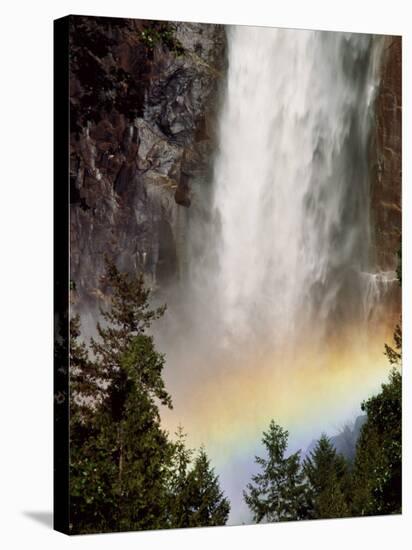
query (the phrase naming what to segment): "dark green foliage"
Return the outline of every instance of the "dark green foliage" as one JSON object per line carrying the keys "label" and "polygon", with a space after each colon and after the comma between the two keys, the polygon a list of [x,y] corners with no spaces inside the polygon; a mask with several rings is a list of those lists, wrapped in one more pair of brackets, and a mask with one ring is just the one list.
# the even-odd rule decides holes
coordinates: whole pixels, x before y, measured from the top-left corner
{"label": "dark green foliage", "polygon": [[[117,59],[109,60],[109,54],[113,53],[116,41],[113,37],[118,37],[128,29],[128,20],[121,19],[74,16],[71,19],[70,36],[70,67],[71,77],[76,79],[78,86],[73,86],[70,98],[70,109],[71,131],[78,135],[88,121],[99,122],[102,112],[110,112],[115,109],[129,117],[135,116],[142,108],[143,97],[141,93],[141,86],[136,82],[135,86],[130,86],[132,79],[131,75],[116,64]],[[129,104],[132,99],[135,104],[134,110],[130,108]]]}
{"label": "dark green foliage", "polygon": [[113,478],[116,474],[116,466],[111,460],[111,450],[113,446],[111,439],[111,433],[103,419],[98,413],[101,395],[96,366],[89,359],[86,345],[78,340],[80,333],[80,323],[78,315],[70,320],[70,529],[74,532],[85,532],[103,530],[109,530],[108,519],[114,505],[114,501],[111,487]]}
{"label": "dark green foliage", "polygon": [[202,447],[192,463],[193,450],[185,447],[185,435],[181,427],[179,427],[175,444],[169,481],[170,499],[169,519],[171,527],[178,528],[187,527],[224,525],[227,521],[230,509],[230,505],[220,489],[218,478],[211,467],[205,451]]}
{"label": "dark green foliage", "polygon": [[[255,457],[262,472],[252,477],[252,481],[244,492],[244,497],[256,522],[300,519],[333,518],[363,515],[397,514],[402,512],[402,377],[401,373],[402,355],[402,330],[400,322],[394,330],[394,347],[385,343],[385,353],[392,367],[388,382],[383,384],[381,392],[362,403],[361,408],[366,414],[366,419],[360,430],[354,461],[349,464],[343,456],[337,453],[330,440],[324,434],[300,467],[299,452],[285,458],[289,433],[272,421],[268,432],[264,432],[263,442],[268,454],[268,458]],[[402,282],[401,246],[398,253],[399,260],[397,274],[400,286]]]}
{"label": "dark green foliage", "polygon": [[[402,361],[402,334],[401,321],[396,325],[393,337],[394,341],[394,347],[385,344],[385,354],[388,358],[391,365],[396,366],[400,366]],[[397,254],[398,258],[397,275],[398,281],[400,286],[402,286],[402,245],[401,240]]]}
{"label": "dark green foliage", "polygon": [[152,338],[145,335],[137,335],[131,342],[121,361],[121,369],[124,374],[121,384],[117,384],[111,395],[109,411],[117,426],[115,459],[118,464],[118,473],[115,488],[117,499],[117,509],[116,526],[118,530],[160,528],[167,526],[167,488],[168,470],[174,448],[169,441],[166,433],[161,429],[159,412],[155,399],[161,399],[165,404],[170,404],[170,398],[165,392],[161,376],[164,360],[154,349]]}
{"label": "dark green foliage", "polygon": [[248,484],[247,489],[244,493],[245,500],[253,514],[254,520],[259,523],[263,521],[267,522],[297,520],[305,518],[307,514],[307,489],[304,483],[304,475],[300,463],[300,451],[285,457],[288,439],[288,432],[284,430],[272,420],[270,424],[268,432],[264,432],[262,442],[267,450],[267,458],[255,457],[255,461],[260,467],[262,472],[252,477],[252,483]]}
{"label": "dark green foliage", "polygon": [[153,49],[156,45],[161,45],[165,47],[176,55],[182,55],[185,51],[182,45],[175,35],[175,30],[173,26],[173,23],[164,21],[153,21],[146,24],[140,35],[143,42],[149,49]]}
{"label": "dark green foliage", "polygon": [[385,343],[385,354],[388,358],[391,365],[396,366],[400,366],[402,359],[402,332],[401,325],[399,324],[395,326],[394,336],[393,334],[395,346],[393,347]]}
{"label": "dark green foliage", "polygon": [[345,424],[339,432],[339,433],[329,439],[337,453],[341,454],[351,466],[353,464],[356,452],[356,445],[363,425],[366,420],[366,415],[364,414],[358,416],[353,424],[349,423]]}
{"label": "dark green foliage", "polygon": [[164,308],[153,310],[148,306],[149,293],[144,287],[142,276],[134,279],[120,273],[108,260],[106,272],[107,290],[111,290],[111,309],[102,313],[106,326],[97,325],[99,339],[90,341],[95,360],[90,362],[86,346],[78,342],[79,324],[76,318],[72,321],[71,372],[72,404],[71,437],[71,503],[73,532],[90,532],[154,528],[167,526],[167,476],[173,448],[161,426],[157,402],[171,406],[171,399],[165,389],[161,374],[164,364],[164,357],[155,351],[152,337],[144,333],[151,322],[162,315]]}
{"label": "dark green foliage", "polygon": [[342,455],[338,454],[326,435],[322,435],[315,448],[305,460],[303,464],[304,471],[308,484],[308,517],[313,519],[346,517],[350,516],[350,504],[347,500],[351,490],[351,485],[350,474],[347,462]]}
{"label": "dark green foliage", "polygon": [[[169,22],[149,21],[138,21],[126,19],[102,17],[72,16],[70,31],[70,68],[72,83],[70,98],[70,116],[71,132],[78,136],[89,120],[97,124],[101,119],[103,113],[110,114],[114,112],[124,115],[131,120],[143,114],[145,92],[149,81],[154,47],[160,45],[176,55],[181,55],[184,51],[182,46],[176,38],[173,24]],[[122,66],[120,44],[125,43],[129,37],[134,45],[131,65]]]}
{"label": "dark green foliage", "polygon": [[361,430],[356,449],[354,465],[350,465],[343,456],[336,452],[329,438],[323,435],[301,466],[298,452],[286,457],[288,433],[272,421],[268,432],[264,432],[262,441],[267,451],[267,458],[255,457],[262,471],[252,477],[252,481],[244,492],[244,497],[256,522],[349,517],[359,515],[372,515],[402,513],[402,449],[401,400],[402,378],[399,368],[393,368],[387,383],[383,384],[381,392],[362,403],[362,410],[366,413],[367,419]]}
{"label": "dark green foliage", "polygon": [[205,448],[201,448],[187,477],[185,496],[186,521],[184,526],[190,527],[203,526],[213,526],[224,525],[228,518],[230,510],[230,505],[228,500],[224,497],[219,485],[218,477],[216,476],[204,449]]}
{"label": "dark green foliage", "polygon": [[77,420],[81,422],[85,421],[87,416],[92,412],[97,403],[101,401],[104,392],[100,382],[101,378],[101,374],[96,364],[89,359],[88,350],[85,343],[79,340],[80,334],[80,319],[78,315],[70,318],[70,397],[71,421]]}
{"label": "dark green foliage", "polygon": [[113,488],[118,472],[117,464],[113,457],[116,447],[115,433],[112,428],[110,418],[101,415],[94,417],[93,422],[80,422],[76,419],[71,418],[70,427],[70,529],[72,533],[84,533],[105,532],[113,530],[117,499]]}
{"label": "dark green foliage", "polygon": [[100,377],[110,382],[105,398],[106,404],[110,408],[115,419],[121,419],[127,393],[130,389],[130,376],[134,368],[138,374],[135,379],[152,399],[156,398],[163,404],[171,407],[171,399],[165,389],[163,380],[161,375],[164,364],[164,356],[155,351],[152,337],[145,334],[152,322],[160,318],[165,311],[165,307],[161,307],[154,310],[150,308],[149,301],[150,291],[145,288],[142,274],[136,278],[131,278],[125,273],[120,273],[112,262],[106,261],[106,275],[104,280],[107,290],[111,291],[111,302],[110,309],[101,312],[105,325],[97,324],[98,339],[91,339],[91,347],[99,366]]}
{"label": "dark green foliage", "polygon": [[[354,513],[361,515],[394,514],[402,512],[402,376],[401,372],[402,360],[402,330],[400,322],[396,327],[394,333],[394,347],[385,344],[385,354],[393,367],[387,383],[383,385],[380,393],[364,402],[361,407],[367,414],[367,420],[361,432],[357,447],[354,475],[355,492],[354,499]],[[397,272],[399,284],[402,285],[402,250],[400,245],[398,252],[398,267]]]}
{"label": "dark green foliage", "polygon": [[400,371],[394,368],[391,372],[388,382],[382,385],[382,390],[378,395],[374,396],[362,404],[362,408],[367,414],[367,420],[362,429],[358,443],[355,462],[354,479],[355,492],[354,497],[354,513],[360,515],[369,515],[401,513],[402,505],[402,404],[401,400],[402,392],[402,377]]}
{"label": "dark green foliage", "polygon": [[149,291],[145,289],[142,277],[133,278],[119,272],[113,262],[107,261],[105,283],[111,298],[110,308],[102,312],[104,326],[97,324],[98,339],[91,339],[92,361],[85,343],[79,342],[80,326],[78,316],[71,320],[71,350],[70,489],[71,529],[72,533],[85,533],[224,524],[230,511],[228,501],[224,498],[203,450],[189,472],[192,450],[186,449],[183,433],[180,428],[177,441],[172,443],[160,423],[159,404],[171,407],[171,399],[165,388],[162,376],[165,358],[155,350],[152,336],[145,334],[151,323],[162,315],[165,308],[152,309],[149,304]]}
{"label": "dark green foliage", "polygon": [[187,480],[190,466],[192,461],[193,450],[186,447],[186,434],[184,434],[182,426],[179,426],[176,434],[176,440],[174,443],[174,449],[171,466],[169,473],[168,487],[169,497],[169,518],[170,526],[174,528],[179,528],[189,526],[190,505],[188,491],[188,484]]}

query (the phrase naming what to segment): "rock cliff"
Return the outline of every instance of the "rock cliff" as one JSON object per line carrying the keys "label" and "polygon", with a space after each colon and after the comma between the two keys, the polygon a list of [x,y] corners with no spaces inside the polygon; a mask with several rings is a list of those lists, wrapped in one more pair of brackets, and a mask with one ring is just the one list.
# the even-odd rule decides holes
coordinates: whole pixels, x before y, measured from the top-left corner
{"label": "rock cliff", "polygon": [[371,177],[370,211],[374,261],[376,274],[375,278],[378,282],[378,295],[384,304],[384,314],[387,325],[393,327],[398,323],[401,312],[401,289],[392,272],[400,270],[400,253],[402,226],[401,197],[402,179],[402,44],[401,37],[387,36],[383,38],[383,45],[379,75],[380,80],[374,108],[374,130],[372,134],[373,159]]}
{"label": "rock cliff", "polygon": [[[187,230],[187,213],[192,201],[192,188],[201,189],[210,179],[216,140],[220,90],[225,80],[226,42],[224,25],[180,23],[72,16],[70,38],[70,98],[71,106],[70,187],[70,255],[71,301],[75,308],[92,311],[106,300],[106,290],[102,278],[105,254],[114,259],[121,270],[143,271],[150,287],[163,286],[176,279],[184,263],[182,256]],[[371,210],[376,271],[396,270],[401,227],[401,37],[385,37],[380,72],[380,83],[375,106],[375,121],[372,141],[374,164],[371,183]]]}
{"label": "rock cliff", "polygon": [[192,182],[202,183],[209,177],[213,146],[215,139],[219,92],[225,60],[225,34],[223,26],[191,23],[174,23],[71,16],[70,54],[71,143],[70,170],[70,252],[71,302],[78,310],[80,303],[88,312],[105,301],[105,287],[102,279],[105,253],[113,258],[120,269],[128,271],[144,271],[149,285],[154,287],[178,276],[180,235],[191,200]]}
{"label": "rock cliff", "polygon": [[375,245],[375,257],[378,270],[384,271],[396,270],[398,261],[397,254],[399,249],[401,232],[401,189],[402,167],[402,69],[402,46],[401,37],[388,36],[384,38],[380,75],[380,83],[375,105],[375,124],[374,141],[376,153],[376,161],[371,190],[371,208]]}

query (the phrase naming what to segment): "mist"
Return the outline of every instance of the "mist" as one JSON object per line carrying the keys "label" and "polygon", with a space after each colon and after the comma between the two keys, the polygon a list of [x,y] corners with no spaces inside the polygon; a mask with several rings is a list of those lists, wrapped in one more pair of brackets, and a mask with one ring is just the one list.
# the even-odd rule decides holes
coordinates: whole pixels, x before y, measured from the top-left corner
{"label": "mist", "polygon": [[370,137],[375,95],[379,81],[380,38],[368,35],[246,27],[227,27],[227,74],[223,91],[213,169],[208,186],[193,184],[192,205],[186,212],[178,256],[180,263],[178,280],[160,289],[157,300],[167,302],[168,310],[155,329],[156,343],[167,358],[165,377],[174,402],[174,410],[163,415],[164,424],[171,432],[182,422],[192,445],[205,444],[232,504],[230,523],[249,521],[241,493],[254,470],[254,456],[258,450],[261,434],[273,417],[291,431],[290,450],[307,447],[314,437],[358,416],[360,401],[378,388],[388,369],[382,353],[383,343],[393,329],[385,320],[388,293],[397,280],[394,272],[378,272],[373,254],[370,206]]}

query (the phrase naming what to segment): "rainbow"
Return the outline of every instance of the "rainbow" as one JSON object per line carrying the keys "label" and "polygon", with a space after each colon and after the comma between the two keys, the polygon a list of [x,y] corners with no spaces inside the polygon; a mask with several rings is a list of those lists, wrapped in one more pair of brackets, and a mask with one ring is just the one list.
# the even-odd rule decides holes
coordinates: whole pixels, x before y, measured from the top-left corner
{"label": "rainbow", "polygon": [[[194,448],[204,445],[226,491],[232,499],[241,500],[241,491],[250,479],[255,454],[259,451],[262,434],[272,419],[290,431],[289,448],[291,452],[300,449],[305,450],[313,440],[318,438],[322,432],[333,435],[362,413],[360,406],[362,401],[379,390],[381,383],[387,379],[390,367],[384,353],[383,343],[391,338],[390,331],[382,329],[366,341],[359,330],[353,329],[350,346],[333,343],[320,350],[314,350],[306,343],[297,351],[253,358],[253,354],[245,355],[243,359],[226,357],[223,364],[210,364],[203,357],[193,362],[193,357],[187,358],[187,365],[180,365],[180,371],[185,373],[183,378],[175,377],[176,371],[172,367],[165,374],[174,402],[173,410],[162,412],[162,423],[172,435],[181,424],[187,434],[188,445]],[[236,514],[231,516],[231,523],[248,520],[245,510],[240,517],[238,509]]]}

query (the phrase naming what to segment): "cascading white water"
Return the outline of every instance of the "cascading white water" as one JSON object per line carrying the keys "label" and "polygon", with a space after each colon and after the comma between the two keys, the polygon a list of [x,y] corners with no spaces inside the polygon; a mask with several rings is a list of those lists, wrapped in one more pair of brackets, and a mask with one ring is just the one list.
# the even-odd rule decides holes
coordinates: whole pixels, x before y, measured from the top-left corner
{"label": "cascading white water", "polygon": [[319,327],[326,330],[328,324],[356,318],[362,314],[362,273],[369,269],[368,143],[371,105],[375,86],[372,36],[248,27],[231,27],[228,32],[228,67],[227,88],[221,115],[219,145],[213,184],[214,235],[209,247],[215,254],[208,277],[221,334],[227,342],[259,337],[260,341],[288,338],[316,319]]}
{"label": "cascading white water", "polygon": [[373,342],[367,342],[366,330],[387,286],[395,280],[393,273],[374,274],[369,213],[369,142],[380,47],[379,38],[366,35],[244,27],[228,28],[228,72],[219,121],[218,145],[210,187],[194,185],[194,200],[188,213],[187,244],[187,275],[176,296],[166,299],[170,307],[162,336],[162,347],[168,358],[167,382],[177,406],[166,420],[168,428],[182,422],[195,446],[204,443],[216,465],[224,487],[232,502],[231,523],[250,520],[241,495],[253,471],[253,460],[262,432],[273,417],[291,432],[292,447],[305,449],[312,439],[359,414],[359,403],[378,386],[387,367],[382,351],[384,336],[376,331]]}

